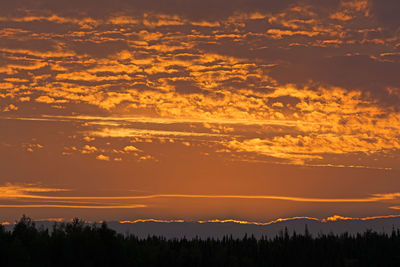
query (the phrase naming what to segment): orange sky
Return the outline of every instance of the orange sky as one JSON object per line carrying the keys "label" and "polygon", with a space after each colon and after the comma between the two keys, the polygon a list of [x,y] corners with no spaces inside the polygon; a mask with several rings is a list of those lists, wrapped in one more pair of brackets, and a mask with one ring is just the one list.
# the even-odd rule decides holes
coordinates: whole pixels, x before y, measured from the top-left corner
{"label": "orange sky", "polygon": [[400,5],[397,1],[359,0],[284,0],[280,1],[242,0],[237,1],[215,0],[200,1],[188,0],[110,1],[22,0],[0,2],[0,220],[14,220],[24,213],[36,218],[70,218],[76,216],[91,220],[132,220],[143,219],[174,220],[243,220],[261,222],[293,217],[327,218],[337,214],[347,218],[395,215],[400,213],[400,18]]}

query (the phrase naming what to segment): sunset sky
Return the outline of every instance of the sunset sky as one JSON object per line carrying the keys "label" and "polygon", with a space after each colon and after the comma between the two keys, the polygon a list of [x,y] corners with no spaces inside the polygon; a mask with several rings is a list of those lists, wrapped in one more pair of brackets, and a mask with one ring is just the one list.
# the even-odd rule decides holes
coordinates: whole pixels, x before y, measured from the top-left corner
{"label": "sunset sky", "polygon": [[0,221],[13,221],[24,213],[37,219],[80,217],[89,220],[129,220],[146,219],[194,221],[231,219],[266,223],[280,218],[309,217],[321,219],[337,215],[351,218],[396,215],[400,213],[400,2],[396,0],[233,0],[112,0],[16,0],[0,2]]}

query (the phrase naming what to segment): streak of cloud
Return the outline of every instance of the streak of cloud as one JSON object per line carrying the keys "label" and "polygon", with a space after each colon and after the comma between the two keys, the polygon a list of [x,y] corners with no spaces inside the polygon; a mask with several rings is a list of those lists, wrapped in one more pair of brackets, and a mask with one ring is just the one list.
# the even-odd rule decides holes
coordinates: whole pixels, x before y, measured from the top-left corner
{"label": "streak of cloud", "polygon": [[224,195],[190,194],[156,194],[146,195],[124,196],[50,196],[30,194],[36,192],[53,192],[64,191],[64,189],[58,189],[34,187],[33,188],[21,186],[15,186],[11,184],[4,185],[0,189],[1,194],[0,198],[5,199],[14,199],[18,198],[23,199],[34,199],[57,200],[137,200],[161,198],[181,198],[216,199],[236,199],[259,200],[277,200],[299,202],[330,203],[355,203],[376,202],[392,200],[400,198],[400,193],[374,194],[370,196],[362,198],[324,198],[302,197],[289,196],[269,195]]}
{"label": "streak of cloud", "polygon": [[58,204],[60,205],[52,204],[0,204],[0,208],[60,208],[81,209],[127,209],[144,208],[148,206],[146,205],[141,204],[125,205],[97,205],[99,206],[92,205],[64,205]]}

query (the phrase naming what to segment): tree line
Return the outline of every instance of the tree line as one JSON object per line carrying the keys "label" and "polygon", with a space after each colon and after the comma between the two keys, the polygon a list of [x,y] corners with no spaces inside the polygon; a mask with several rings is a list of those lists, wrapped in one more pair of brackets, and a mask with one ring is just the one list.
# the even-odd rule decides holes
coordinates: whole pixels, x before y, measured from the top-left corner
{"label": "tree line", "polygon": [[231,267],[240,266],[326,266],[400,266],[400,230],[393,229],[391,234],[380,233],[368,231],[354,235],[346,233],[338,235],[330,234],[321,234],[314,237],[310,235],[306,226],[304,233],[288,233],[287,228],[274,237],[264,237],[257,239],[252,236],[245,236],[239,239],[228,236],[221,239],[202,239],[198,238],[190,239],[167,239],[163,237],[151,236],[144,238],[139,238],[134,235],[122,235],[109,228],[105,222],[101,224],[88,224],[81,220],[75,219],[69,223],[56,223],[49,229],[42,228],[38,229],[29,217],[23,216],[15,225],[12,231],[6,231],[5,226],[0,226],[0,266],[16,266],[20,267],[29,266],[75,266],[95,267],[110,266],[172,266],[176,267],[183,266]]}

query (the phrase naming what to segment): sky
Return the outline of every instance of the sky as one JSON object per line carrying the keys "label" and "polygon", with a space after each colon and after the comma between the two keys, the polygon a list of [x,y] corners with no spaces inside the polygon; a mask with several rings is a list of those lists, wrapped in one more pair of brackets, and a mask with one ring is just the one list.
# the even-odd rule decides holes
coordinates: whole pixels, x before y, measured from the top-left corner
{"label": "sky", "polygon": [[396,0],[279,0],[206,0],[202,1],[186,0],[78,0],[0,1],[0,221],[12,221],[25,214],[37,219],[68,219],[78,217],[93,221],[150,219],[195,221],[206,220],[236,220],[262,222],[294,217],[327,218],[351,218],[400,215],[400,209],[400,3]]}

